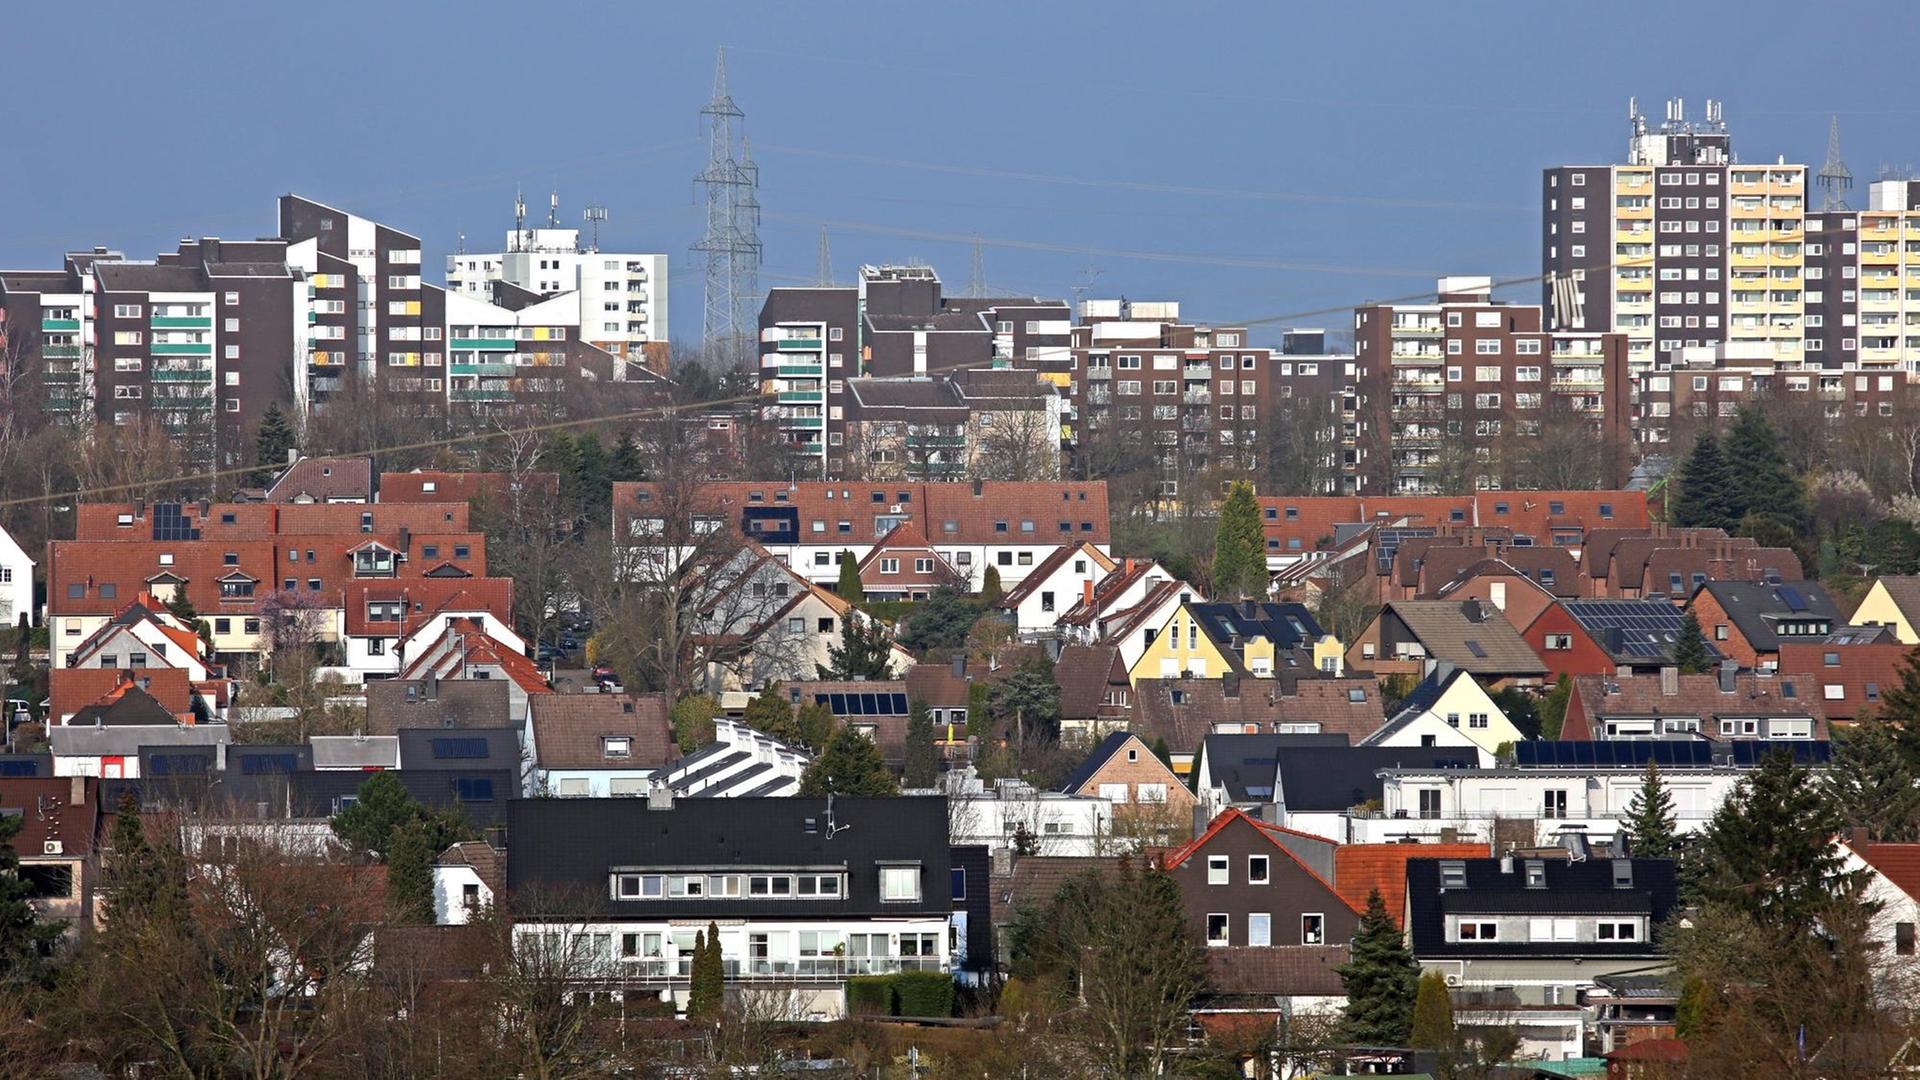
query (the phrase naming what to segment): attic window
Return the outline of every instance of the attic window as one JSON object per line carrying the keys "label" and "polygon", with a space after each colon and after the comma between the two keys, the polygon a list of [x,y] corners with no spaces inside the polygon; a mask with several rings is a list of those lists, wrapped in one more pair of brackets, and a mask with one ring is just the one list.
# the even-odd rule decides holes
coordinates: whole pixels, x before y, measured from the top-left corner
{"label": "attic window", "polygon": [[1565,513],[1565,504],[1560,501],[1550,501],[1549,506],[1550,513],[1554,515],[1560,515]]}
{"label": "attic window", "polygon": [[174,565],[174,555],[171,553],[161,553],[158,557],[158,564],[161,566],[170,566]]}
{"label": "attic window", "polygon": [[237,566],[239,563],[239,557],[237,552],[225,552],[223,555],[223,565],[232,566]]}
{"label": "attic window", "polygon": [[631,756],[631,737],[602,737],[603,755],[608,758],[627,758]]}
{"label": "attic window", "polygon": [[363,533],[371,533],[373,530],[373,519],[374,515],[370,512],[363,512],[360,516],[360,531]]}
{"label": "attic window", "polygon": [[237,519],[234,513],[229,512],[221,514],[221,523],[229,525],[235,524]]}
{"label": "attic window", "polygon": [[1275,520],[1278,516],[1277,509],[1270,506],[1265,508],[1264,513],[1264,517],[1268,520]]}
{"label": "attic window", "polygon": [[1509,513],[1509,505],[1504,502],[1496,502],[1494,506],[1494,511],[1496,515],[1505,515]]}
{"label": "attic window", "polygon": [[1347,697],[1350,703],[1363,703],[1366,698],[1364,689],[1352,688],[1347,691]]}
{"label": "attic window", "polygon": [[1600,503],[1598,506],[1598,513],[1601,518],[1610,520],[1613,516],[1613,506],[1609,503]]}
{"label": "attic window", "polygon": [[1465,513],[1463,510],[1455,509],[1450,511],[1449,518],[1451,522],[1464,522],[1465,518]]}
{"label": "attic window", "polygon": [[424,481],[422,485],[423,493],[433,493],[437,491],[437,481]]}
{"label": "attic window", "polygon": [[1525,887],[1529,889],[1544,889],[1546,885],[1545,879],[1544,860],[1529,859],[1524,862]]}
{"label": "attic window", "polygon": [[957,533],[957,522],[953,520],[945,520],[942,527],[942,531],[947,534],[953,534]]}
{"label": "attic window", "polygon": [[1442,860],[1439,865],[1441,888],[1466,888],[1466,863],[1461,860]]}
{"label": "attic window", "polygon": [[1479,642],[1475,640],[1468,640],[1463,643],[1467,649],[1474,657],[1483,659],[1487,658],[1487,654]]}
{"label": "attic window", "polygon": [[1612,859],[1613,885],[1614,889],[1629,889],[1633,887],[1632,861],[1628,859]]}

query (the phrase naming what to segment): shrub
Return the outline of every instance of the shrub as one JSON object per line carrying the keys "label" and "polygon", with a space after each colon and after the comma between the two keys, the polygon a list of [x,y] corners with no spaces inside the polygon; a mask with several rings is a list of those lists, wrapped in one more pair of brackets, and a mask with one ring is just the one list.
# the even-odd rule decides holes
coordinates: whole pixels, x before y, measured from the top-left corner
{"label": "shrub", "polygon": [[952,1015],[955,995],[954,985],[951,976],[938,972],[906,972],[893,976],[893,1015],[908,1017],[931,1017],[944,1018]]}
{"label": "shrub", "polygon": [[847,1011],[849,1015],[887,1015],[891,1012],[892,998],[891,979],[886,976],[859,976],[848,978],[845,990]]}

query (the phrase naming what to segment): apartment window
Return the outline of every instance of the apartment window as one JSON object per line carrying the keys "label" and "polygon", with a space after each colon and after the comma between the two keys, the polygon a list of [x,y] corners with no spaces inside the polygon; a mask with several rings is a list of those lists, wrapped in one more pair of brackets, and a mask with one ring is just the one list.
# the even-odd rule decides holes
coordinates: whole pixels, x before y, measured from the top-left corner
{"label": "apartment window", "polygon": [[1270,857],[1265,855],[1255,855],[1248,858],[1248,883],[1253,884],[1270,884]]}
{"label": "apartment window", "polygon": [[881,897],[882,901],[905,902],[920,900],[920,868],[916,866],[885,866],[880,869]]}
{"label": "apartment window", "polygon": [[1438,819],[1441,815],[1441,792],[1436,789],[1425,789],[1418,792],[1418,817],[1422,819]]}
{"label": "apartment window", "polygon": [[1272,943],[1271,938],[1271,915],[1267,913],[1252,913],[1248,915],[1248,928],[1247,945],[1257,947],[1270,947]]}
{"label": "apartment window", "polygon": [[1230,945],[1229,924],[1229,916],[1224,913],[1209,913],[1206,917],[1207,944],[1211,947],[1224,947]]}
{"label": "apartment window", "polygon": [[1207,885],[1224,885],[1229,884],[1230,874],[1230,857],[1222,855],[1220,856],[1209,856],[1207,862]]}
{"label": "apartment window", "polygon": [[1627,942],[1638,940],[1637,924],[1631,921],[1599,921],[1596,926],[1596,940]]}
{"label": "apartment window", "polygon": [[1301,945],[1320,945],[1325,944],[1325,918],[1323,914],[1317,913],[1309,913],[1301,915]]}
{"label": "apartment window", "polygon": [[1492,941],[1497,940],[1497,930],[1498,924],[1493,922],[1462,921],[1458,924],[1457,939],[1461,941]]}
{"label": "apartment window", "polygon": [[1543,817],[1550,819],[1565,819],[1568,815],[1568,804],[1567,791],[1563,789],[1551,789],[1543,792]]}
{"label": "apartment window", "polygon": [[1897,922],[1895,929],[1895,950],[1897,955],[1908,956],[1914,955],[1916,951],[1916,924],[1911,922]]}
{"label": "apartment window", "polygon": [[884,574],[898,574],[900,563],[898,558],[882,558],[880,561],[880,571]]}

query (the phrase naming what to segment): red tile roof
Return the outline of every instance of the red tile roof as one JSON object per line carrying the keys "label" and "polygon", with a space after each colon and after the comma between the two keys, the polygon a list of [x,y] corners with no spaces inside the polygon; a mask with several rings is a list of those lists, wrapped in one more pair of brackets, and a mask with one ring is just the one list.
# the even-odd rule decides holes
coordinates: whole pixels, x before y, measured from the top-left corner
{"label": "red tile roof", "polygon": [[[99,804],[98,779],[74,776],[70,777],[0,778],[0,806],[29,809],[18,817],[22,826],[11,842],[12,849],[30,861],[45,851],[48,842],[59,842],[61,857],[85,856],[92,851],[101,838],[103,818]],[[80,797],[74,798],[76,788]]]}
{"label": "red tile roof", "polygon": [[58,722],[90,705],[104,701],[121,688],[144,680],[146,692],[174,715],[192,717],[191,690],[186,670],[177,668],[116,669],[112,668],[57,668],[49,673],[49,722]]}
{"label": "red tile roof", "polygon": [[[1779,670],[1784,675],[1802,675],[1818,687],[1805,692],[1817,695],[1829,720],[1853,720],[1878,710],[1886,691],[1900,684],[1902,670],[1915,648],[1895,641],[1860,644],[1838,644],[1823,642],[1792,642],[1781,640]],[[1829,667],[1825,660],[1830,654],[1839,662]],[[1841,696],[1834,697],[1828,687],[1839,687]]]}
{"label": "red tile roof", "polygon": [[[895,482],[794,482],[716,482],[703,486],[696,501],[715,511],[727,511],[731,525],[739,527],[739,512],[750,507],[792,507],[798,515],[801,542],[810,542],[812,521],[823,522],[829,536],[839,537],[834,523],[846,519],[853,530],[841,540],[863,545],[879,539],[874,518],[905,515],[922,522],[924,534],[944,544],[1044,544],[1084,540],[1105,544],[1111,537],[1105,482]],[[615,483],[613,498],[616,519],[634,517],[642,504],[637,495],[654,484]],[[1021,532],[1023,521],[1033,522],[1033,533]],[[1007,523],[1007,532],[997,530],[998,522]],[[617,519],[616,530],[626,527]]]}
{"label": "red tile roof", "polygon": [[1409,859],[1461,859],[1489,857],[1490,850],[1487,844],[1399,843],[1339,845],[1334,851],[1334,886],[1345,901],[1357,910],[1364,912],[1371,892],[1378,888],[1396,927],[1402,925],[1406,887],[1406,864]]}
{"label": "red tile roof", "polygon": [[[422,577],[394,579],[361,579],[348,582],[345,588],[345,632],[351,636],[408,636],[441,612],[486,611],[505,625],[512,626],[512,580],[507,578],[463,577]],[[366,617],[369,603],[398,601],[405,604],[404,627],[388,622],[370,623]]]}
{"label": "red tile roof", "polygon": [[[1265,496],[1260,499],[1267,538],[1279,541],[1268,550],[1276,554],[1313,550],[1321,539],[1333,537],[1337,524],[1402,523],[1412,526],[1501,526],[1545,541],[1555,529],[1591,529],[1609,526],[1644,527],[1648,522],[1645,493],[1622,491],[1511,491],[1478,493],[1472,496],[1292,497]],[[1609,505],[1611,516],[1601,516],[1601,504]],[[1266,517],[1266,508],[1273,508],[1274,516]],[[1552,512],[1557,502],[1561,512]]]}
{"label": "red tile roof", "polygon": [[[547,694],[531,699],[529,706],[535,750],[540,768],[618,768],[635,769],[662,766],[678,757],[664,695]],[[631,739],[629,756],[610,760],[604,753],[603,739],[610,736]]]}
{"label": "red tile roof", "polygon": [[1871,843],[1860,846],[1856,853],[1891,883],[1916,901],[1920,903],[1920,843]]}
{"label": "red tile roof", "polygon": [[363,457],[318,457],[301,459],[285,470],[265,493],[265,501],[285,504],[301,497],[323,502],[333,499],[355,499],[369,503],[373,497],[371,460]]}
{"label": "red tile roof", "polygon": [[[1697,718],[1702,721],[1700,734],[1708,739],[1718,738],[1718,728],[1709,721],[1719,715],[1812,717],[1814,739],[1828,739],[1827,717],[1816,686],[1804,675],[1765,676],[1753,673],[1736,674],[1731,692],[1720,690],[1718,673],[1678,674],[1674,694],[1664,693],[1660,676],[1575,676],[1560,739],[1568,741],[1590,741],[1596,721],[1608,716]],[[1785,696],[1790,683],[1794,696]]]}
{"label": "red tile roof", "polygon": [[[190,527],[199,529],[203,540],[259,539],[280,536],[361,533],[363,515],[371,515],[373,534],[393,534],[404,528],[416,533],[469,531],[469,509],[465,501],[407,504],[374,504],[176,503]],[[155,510],[152,504],[120,503],[83,503],[76,509],[76,540],[152,539]],[[119,524],[122,514],[132,518],[128,524]]]}

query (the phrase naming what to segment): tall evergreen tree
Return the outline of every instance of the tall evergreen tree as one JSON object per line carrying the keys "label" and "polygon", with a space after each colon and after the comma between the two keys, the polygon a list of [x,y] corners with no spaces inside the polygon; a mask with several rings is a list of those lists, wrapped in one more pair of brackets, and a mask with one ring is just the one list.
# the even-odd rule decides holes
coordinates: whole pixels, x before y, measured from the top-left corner
{"label": "tall evergreen tree", "polygon": [[911,788],[930,788],[938,781],[939,765],[938,751],[934,744],[935,732],[927,704],[923,699],[915,698],[910,701],[910,709],[906,732],[905,758],[903,786]]}
{"label": "tall evergreen tree", "polygon": [[111,923],[123,926],[151,918],[184,919],[187,907],[186,868],[183,862],[149,843],[136,797],[129,791],[120,800],[110,832],[111,851],[104,876],[108,885],[103,912]]}
{"label": "tall evergreen tree", "polygon": [[1212,570],[1213,596],[1219,599],[1250,597],[1263,600],[1268,596],[1270,582],[1265,561],[1265,542],[1258,504],[1251,483],[1235,481],[1220,511]]}
{"label": "tall evergreen tree", "polygon": [[[589,429],[576,437],[576,470],[571,487],[571,495],[583,519],[604,524],[607,518],[611,503],[611,462],[605,447],[597,433]],[[567,481],[562,478],[563,488]]]}
{"label": "tall evergreen tree", "polygon": [[989,565],[985,571],[980,596],[981,603],[989,608],[995,606],[1005,594],[997,567]]}
{"label": "tall evergreen tree", "polygon": [[635,441],[630,431],[622,431],[609,460],[608,471],[610,480],[616,482],[630,482],[642,480],[646,475],[645,461],[639,446]]}
{"label": "tall evergreen tree", "polygon": [[801,705],[796,713],[795,722],[801,743],[810,750],[818,753],[829,744],[837,728],[837,723],[830,706],[826,703],[817,701]]}
{"label": "tall evergreen tree", "polygon": [[1805,488],[1788,464],[1777,434],[1762,412],[1753,408],[1742,408],[1723,442],[1723,451],[1729,483],[1728,516],[1736,523],[1752,514],[1775,518],[1790,528],[1797,528],[1806,522],[1808,516]]}
{"label": "tall evergreen tree", "polygon": [[17,988],[38,979],[44,969],[47,955],[62,932],[62,924],[43,921],[29,899],[32,890],[21,875],[19,859],[12,842],[24,826],[22,815],[0,814],[0,987]]}
{"label": "tall evergreen tree", "polygon": [[836,591],[839,596],[851,604],[858,605],[865,603],[864,586],[859,574],[858,564],[851,551],[843,549],[839,556],[838,579]]}
{"label": "tall evergreen tree", "polygon": [[422,925],[434,923],[433,863],[443,849],[436,850],[434,830],[425,820],[414,820],[394,828],[387,858],[387,901],[393,913],[404,922]]}
{"label": "tall evergreen tree", "polygon": [[1718,438],[1711,430],[1700,432],[1691,451],[1668,486],[1667,516],[1673,524],[1685,527],[1710,527],[1731,528],[1737,520],[1732,514],[1731,481]]}
{"label": "tall evergreen tree", "polygon": [[1875,842],[1910,842],[1920,837],[1920,781],[1900,747],[1894,727],[1876,718],[1867,718],[1844,733],[1834,733],[1832,756],[1824,781],[1829,802],[1839,808],[1848,825],[1865,829]]}
{"label": "tall evergreen tree", "polygon": [[287,416],[276,403],[270,403],[263,415],[256,432],[255,463],[261,468],[254,474],[257,482],[266,483],[276,471],[286,467],[290,451],[298,447],[298,436]]}
{"label": "tall evergreen tree", "polygon": [[769,682],[758,695],[749,701],[741,717],[747,725],[789,743],[801,742],[801,737],[793,705],[782,691],[779,682]]}
{"label": "tall evergreen tree", "polygon": [[1693,674],[1706,672],[1714,665],[1697,614],[1690,609],[1684,613],[1681,624],[1676,636],[1673,656],[1674,664],[1682,674]]}
{"label": "tall evergreen tree", "polygon": [[1661,779],[1656,763],[1649,760],[1640,789],[1632,799],[1621,822],[1621,828],[1630,838],[1630,852],[1634,857],[1655,858],[1673,858],[1678,850],[1677,822],[1672,796]]}
{"label": "tall evergreen tree", "polygon": [[1920,649],[1908,654],[1900,670],[1898,683],[1885,689],[1877,718],[1891,725],[1894,730],[1894,740],[1909,770],[1920,776]]}
{"label": "tall evergreen tree", "polygon": [[1436,1050],[1449,1050],[1454,1047],[1456,1036],[1452,1007],[1444,977],[1439,971],[1427,971],[1420,975],[1411,1025],[1410,1046],[1417,1049]]}
{"label": "tall evergreen tree", "polygon": [[873,741],[850,726],[839,730],[824,752],[819,754],[803,775],[800,793],[802,797],[822,797],[829,794],[857,796],[883,796],[897,794],[899,789]]}
{"label": "tall evergreen tree", "polygon": [[1697,843],[1696,891],[1700,899],[1744,916],[1766,931],[1812,927],[1819,913],[1855,886],[1832,842],[1843,820],[1809,772],[1783,750],[1769,755],[1742,779],[1716,811]]}
{"label": "tall evergreen tree", "polygon": [[1174,768],[1169,748],[1164,736],[1157,736],[1151,748],[1153,753],[1158,760],[1170,770]]}
{"label": "tall evergreen tree", "polygon": [[1542,701],[1539,709],[1540,737],[1549,740],[1558,740],[1563,726],[1566,710],[1572,694],[1572,684],[1569,675],[1563,673],[1557,679],[1554,687]]}
{"label": "tall evergreen tree", "polygon": [[1414,1007],[1418,994],[1419,966],[1387,911],[1380,891],[1373,889],[1353,939],[1349,961],[1338,969],[1348,1000],[1341,1026],[1342,1041],[1359,1045],[1397,1047],[1409,1044]]}
{"label": "tall evergreen tree", "polygon": [[878,619],[860,617],[851,612],[841,619],[840,645],[828,648],[829,663],[816,666],[821,678],[842,680],[861,679],[874,680],[887,678],[892,672],[892,637]]}
{"label": "tall evergreen tree", "polygon": [[687,1011],[688,1020],[695,1023],[711,1024],[720,1021],[724,1005],[724,961],[718,937],[717,925],[712,922],[706,931],[696,933],[695,948],[692,963]]}

